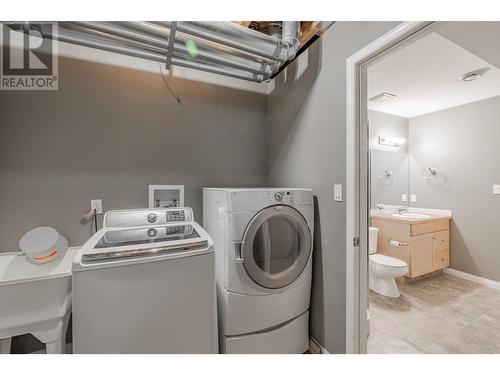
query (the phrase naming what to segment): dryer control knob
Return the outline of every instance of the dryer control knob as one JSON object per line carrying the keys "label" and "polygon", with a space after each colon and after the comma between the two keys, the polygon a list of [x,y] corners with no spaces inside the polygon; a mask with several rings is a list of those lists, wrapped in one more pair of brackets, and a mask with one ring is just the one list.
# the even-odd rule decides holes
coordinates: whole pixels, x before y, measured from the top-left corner
{"label": "dryer control knob", "polygon": [[147,215],[147,218],[148,222],[152,223],[156,222],[157,218],[157,215],[155,213],[151,213]]}
{"label": "dryer control knob", "polygon": [[276,192],[274,196],[276,200],[281,202],[283,199],[284,193],[282,192]]}

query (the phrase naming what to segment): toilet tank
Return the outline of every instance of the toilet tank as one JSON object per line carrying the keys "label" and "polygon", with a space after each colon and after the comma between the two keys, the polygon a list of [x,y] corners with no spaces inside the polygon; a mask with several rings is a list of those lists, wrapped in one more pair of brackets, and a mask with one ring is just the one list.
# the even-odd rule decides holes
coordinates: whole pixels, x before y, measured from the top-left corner
{"label": "toilet tank", "polygon": [[377,252],[377,247],[378,235],[379,229],[375,227],[369,227],[369,254],[373,254]]}

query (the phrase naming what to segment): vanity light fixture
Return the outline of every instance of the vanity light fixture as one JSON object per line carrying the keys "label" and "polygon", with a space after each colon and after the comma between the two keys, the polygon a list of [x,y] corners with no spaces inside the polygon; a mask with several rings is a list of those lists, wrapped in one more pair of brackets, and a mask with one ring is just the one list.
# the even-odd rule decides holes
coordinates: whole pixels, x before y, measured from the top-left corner
{"label": "vanity light fixture", "polygon": [[378,138],[378,142],[380,145],[387,146],[397,147],[405,143],[406,142],[405,138],[400,137],[384,136],[379,136]]}
{"label": "vanity light fixture", "polygon": [[476,70],[466,73],[459,78],[460,81],[465,82],[470,82],[475,80],[479,78],[485,74],[489,69],[490,68],[484,68]]}

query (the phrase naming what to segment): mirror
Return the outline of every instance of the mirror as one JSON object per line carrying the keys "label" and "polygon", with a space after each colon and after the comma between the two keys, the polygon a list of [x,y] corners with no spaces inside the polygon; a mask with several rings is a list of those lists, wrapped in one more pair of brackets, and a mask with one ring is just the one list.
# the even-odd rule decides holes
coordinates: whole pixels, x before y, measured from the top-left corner
{"label": "mirror", "polygon": [[409,160],[407,140],[408,138],[408,120],[405,118],[375,111],[368,111],[370,139],[370,158],[369,162],[370,170],[370,208],[375,209],[377,204],[400,206],[409,206]]}

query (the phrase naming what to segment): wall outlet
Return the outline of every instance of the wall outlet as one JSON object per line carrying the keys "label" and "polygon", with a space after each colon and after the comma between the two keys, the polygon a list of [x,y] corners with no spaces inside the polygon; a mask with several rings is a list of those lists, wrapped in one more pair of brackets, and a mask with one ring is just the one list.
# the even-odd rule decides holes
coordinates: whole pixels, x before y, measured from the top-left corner
{"label": "wall outlet", "polygon": [[500,195],[500,185],[493,185],[493,194],[496,195]]}
{"label": "wall outlet", "polygon": [[402,202],[407,202],[408,198],[407,199],[407,194],[402,194],[401,198]]}
{"label": "wall outlet", "polygon": [[413,203],[416,203],[417,201],[417,196],[414,194],[413,193],[410,197],[410,201]]}
{"label": "wall outlet", "polygon": [[102,201],[101,199],[97,199],[95,200],[91,200],[91,209],[93,212],[95,208],[97,214],[101,214],[103,213],[102,208]]}
{"label": "wall outlet", "polygon": [[343,201],[343,197],[342,186],[341,184],[335,184],[334,187],[334,201],[337,202],[341,202]]}

